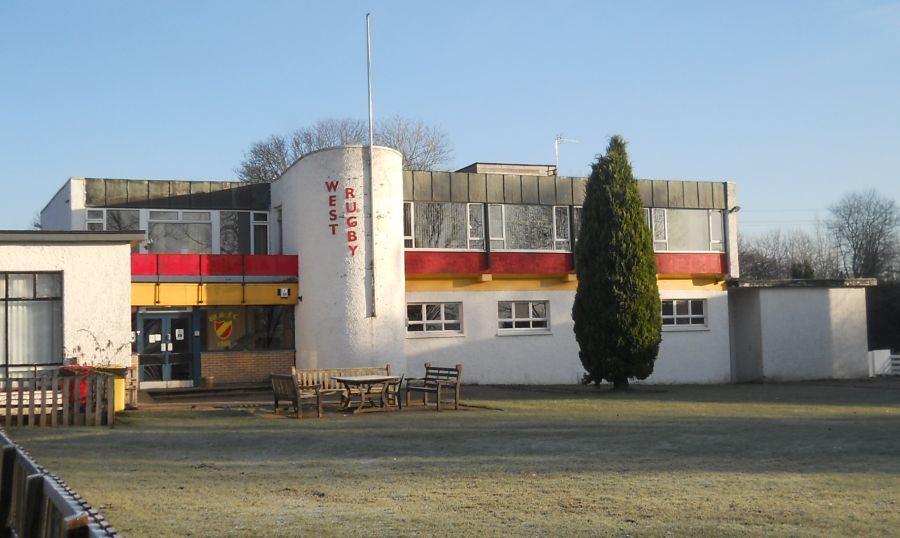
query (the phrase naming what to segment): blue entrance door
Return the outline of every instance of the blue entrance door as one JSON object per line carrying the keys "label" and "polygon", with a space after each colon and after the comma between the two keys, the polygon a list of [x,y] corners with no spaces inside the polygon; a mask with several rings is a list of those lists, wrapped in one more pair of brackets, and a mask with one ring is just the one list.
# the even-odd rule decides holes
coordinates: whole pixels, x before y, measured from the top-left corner
{"label": "blue entrance door", "polygon": [[139,358],[140,384],[142,388],[164,388],[193,386],[195,375],[195,361],[193,343],[192,319],[189,313],[168,314],[147,313],[138,315],[139,344],[138,348]]}

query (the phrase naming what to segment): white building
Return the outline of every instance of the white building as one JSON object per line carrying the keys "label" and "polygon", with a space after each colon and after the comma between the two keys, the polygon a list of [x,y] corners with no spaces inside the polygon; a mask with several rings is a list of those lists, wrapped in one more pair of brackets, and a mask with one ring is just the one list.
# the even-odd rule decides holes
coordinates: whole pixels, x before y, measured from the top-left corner
{"label": "white building", "polygon": [[[399,153],[376,146],[372,163],[366,146],[342,146],[304,156],[270,186],[234,183],[71,178],[42,212],[44,229],[147,231],[131,255],[131,325],[144,386],[197,385],[202,377],[215,377],[218,383],[255,382],[290,367],[380,366],[390,362],[393,371],[419,375],[424,362],[464,365],[464,383],[575,383],[583,376],[570,316],[576,283],[573,256],[587,178],[555,176],[553,166],[476,164],[456,172],[402,171]],[[729,182],[648,180],[638,182],[655,246],[664,336],[650,383],[717,383],[760,379],[756,356],[741,351],[747,332],[735,316],[750,319],[744,299],[732,299],[728,282],[738,278],[736,186]],[[800,376],[855,377],[857,356],[867,350],[855,331],[832,331],[831,372],[795,364]],[[865,306],[855,299],[830,301],[827,317],[833,329],[844,314],[865,320]],[[820,304],[805,300],[794,307],[816,309]],[[795,367],[789,358],[780,360],[788,370]]]}

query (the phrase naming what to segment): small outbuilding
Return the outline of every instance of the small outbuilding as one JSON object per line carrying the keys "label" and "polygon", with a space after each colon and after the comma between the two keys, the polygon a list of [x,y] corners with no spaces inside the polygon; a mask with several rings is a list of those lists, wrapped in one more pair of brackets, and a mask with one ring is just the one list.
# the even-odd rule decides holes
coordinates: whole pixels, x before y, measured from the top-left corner
{"label": "small outbuilding", "polygon": [[732,280],[728,285],[731,334],[732,371],[735,382],[786,381],[825,379],[846,379],[863,378],[869,375],[865,288],[877,284],[875,279],[794,279],[757,281]]}
{"label": "small outbuilding", "polygon": [[45,231],[0,231],[0,365],[4,377],[27,371],[59,367],[64,357],[75,357],[83,364],[129,365],[131,361],[131,289],[130,282],[132,245],[145,238],[143,232]]}

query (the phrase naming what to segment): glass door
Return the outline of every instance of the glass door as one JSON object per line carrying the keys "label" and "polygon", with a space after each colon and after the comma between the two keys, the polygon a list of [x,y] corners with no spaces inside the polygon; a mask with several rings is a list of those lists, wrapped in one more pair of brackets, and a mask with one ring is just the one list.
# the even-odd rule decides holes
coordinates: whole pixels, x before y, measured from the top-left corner
{"label": "glass door", "polygon": [[139,371],[140,387],[144,389],[153,388],[193,387],[194,353],[192,347],[192,331],[190,314],[140,314],[138,320],[139,332]]}

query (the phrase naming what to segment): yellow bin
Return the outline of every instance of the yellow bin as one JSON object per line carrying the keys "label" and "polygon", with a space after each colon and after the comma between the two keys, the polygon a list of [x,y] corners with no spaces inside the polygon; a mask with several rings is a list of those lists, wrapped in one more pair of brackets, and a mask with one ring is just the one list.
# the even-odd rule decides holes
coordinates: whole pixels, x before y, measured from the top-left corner
{"label": "yellow bin", "polygon": [[125,380],[127,372],[127,367],[105,367],[97,367],[96,370],[113,375],[114,379],[114,408],[115,412],[121,412],[125,410]]}

